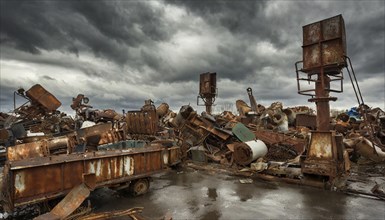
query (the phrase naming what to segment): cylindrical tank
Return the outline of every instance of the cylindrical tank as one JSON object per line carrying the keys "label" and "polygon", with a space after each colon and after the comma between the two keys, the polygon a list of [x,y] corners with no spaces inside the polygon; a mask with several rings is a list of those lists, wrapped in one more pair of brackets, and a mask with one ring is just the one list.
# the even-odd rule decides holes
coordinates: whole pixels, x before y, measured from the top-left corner
{"label": "cylindrical tank", "polygon": [[190,115],[193,111],[194,111],[192,107],[188,105],[184,105],[186,106],[182,106],[178,114],[171,120],[171,124],[176,127],[179,128],[182,124]]}
{"label": "cylindrical tank", "polygon": [[286,114],[282,113],[278,113],[274,115],[273,118],[274,123],[276,124],[279,131],[288,131],[288,118]]}
{"label": "cylindrical tank", "polygon": [[167,114],[169,110],[169,105],[166,103],[161,103],[156,110],[156,112],[159,118],[161,118]]}
{"label": "cylindrical tank", "polygon": [[255,140],[246,142],[245,143],[252,149],[253,155],[252,157],[253,161],[257,159],[266,155],[268,151],[266,144],[263,141],[259,140],[254,141]]}
{"label": "cylindrical tank", "polygon": [[185,119],[187,119],[194,110],[190,105],[185,105],[183,106],[182,106],[178,114],[182,114],[180,115]]}
{"label": "cylindrical tank", "polygon": [[47,145],[49,149],[66,148],[68,147],[68,143],[69,141],[68,137],[64,137],[66,136],[63,137],[59,137],[53,138],[47,141]]}
{"label": "cylindrical tank", "polygon": [[266,155],[268,151],[267,147],[263,141],[259,140],[253,140],[251,141],[246,142],[242,143],[239,143],[234,146],[234,160],[237,164],[244,165],[248,165],[255,160]]}

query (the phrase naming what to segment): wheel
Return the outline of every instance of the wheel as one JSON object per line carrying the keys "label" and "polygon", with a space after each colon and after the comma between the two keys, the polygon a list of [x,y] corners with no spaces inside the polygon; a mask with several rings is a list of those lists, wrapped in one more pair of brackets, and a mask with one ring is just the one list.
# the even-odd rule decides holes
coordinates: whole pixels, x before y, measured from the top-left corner
{"label": "wheel", "polygon": [[140,179],[132,181],[129,187],[129,191],[132,196],[138,196],[147,193],[149,188],[150,184],[149,180],[146,178],[142,178],[144,179]]}

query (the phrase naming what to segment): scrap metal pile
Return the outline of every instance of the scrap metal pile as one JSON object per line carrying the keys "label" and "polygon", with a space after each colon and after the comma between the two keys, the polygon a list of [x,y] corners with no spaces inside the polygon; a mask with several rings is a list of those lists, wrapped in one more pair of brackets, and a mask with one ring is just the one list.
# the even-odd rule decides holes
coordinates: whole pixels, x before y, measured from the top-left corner
{"label": "scrap metal pile", "polygon": [[[48,108],[41,99],[30,98],[32,92],[37,88],[45,94],[46,99],[57,100],[40,85],[35,85],[24,95],[30,99],[30,104],[19,107],[11,114],[2,113],[1,145],[7,147],[5,172],[2,178],[9,177],[8,172],[14,172],[14,181],[19,181],[20,175],[17,166],[24,168],[49,164],[53,157],[59,165],[63,162],[72,167],[70,160],[76,162],[79,154],[99,160],[107,155],[92,152],[111,152],[110,156],[114,157],[114,150],[139,149],[144,146],[166,148],[177,146],[180,151],[174,152],[174,160],[170,164],[176,164],[179,158],[185,161],[215,163],[229,169],[269,175],[301,179],[303,175],[300,170],[300,159],[309,144],[310,129],[316,129],[314,111],[306,106],[283,108],[283,103],[275,102],[267,107],[256,103],[250,88],[247,89],[251,102],[258,108],[251,107],[242,100],[236,100],[238,114],[226,111],[219,114],[197,113],[190,105],[182,106],[178,113],[173,113],[165,102],[156,109],[151,100],[147,100],[141,110],[119,114],[110,109],[102,111],[93,109],[86,103],[88,99],[81,94],[74,98],[71,107],[77,112],[74,119],[58,111],[59,104]],[[343,136],[343,141],[352,161],[363,163],[373,162],[377,163],[385,161],[383,150],[385,126],[385,112],[378,108],[372,109],[360,106],[359,111],[349,110],[330,119],[330,127]],[[8,193],[14,190],[3,186],[3,205],[9,196],[20,196],[20,200],[13,201],[16,205],[27,204],[33,199],[16,187],[16,194]],[[37,190],[34,181],[49,181],[53,179],[46,180],[37,174],[36,179],[24,180],[24,184],[32,184],[26,188],[32,190]],[[57,180],[70,185],[66,192],[79,182]],[[93,170],[94,161],[87,168]],[[124,156],[124,151],[119,151],[117,155]],[[107,181],[113,179],[112,175],[107,177]],[[44,166],[45,172],[50,169]],[[363,120],[368,117],[370,121]]]}
{"label": "scrap metal pile", "polygon": [[[227,111],[217,115],[208,115],[205,111],[200,115],[190,106],[182,106],[176,117],[171,120],[169,124],[175,129],[179,139],[182,140],[182,152],[190,151],[193,156],[198,155],[200,151],[204,155],[200,159],[216,162],[230,166],[243,166],[248,165],[253,161],[260,157],[266,156],[267,159],[274,159],[279,161],[283,161],[295,158],[303,151],[305,142],[303,134],[293,129],[288,131],[288,122],[286,114],[282,113],[282,108],[276,108],[277,103],[273,103],[271,107],[268,108],[259,115],[236,116],[232,113]],[[276,132],[282,124],[286,124],[286,131]],[[242,123],[242,121],[252,121],[250,120],[259,121],[256,123]],[[278,117],[280,111],[281,120],[277,120],[274,116]]]}
{"label": "scrap metal pile", "polygon": [[[19,89],[13,95],[24,97],[28,101],[10,113],[0,113],[0,157],[5,163],[0,180],[2,191],[0,202],[5,211],[13,211],[15,207],[44,201],[66,195],[74,195],[73,200],[65,198],[54,210],[62,211],[47,213],[49,217],[61,218],[72,214],[94,188],[107,186],[116,189],[128,187],[136,194],[144,193],[143,187],[148,188],[150,175],[183,161],[202,165],[215,164],[224,169],[269,180],[278,178],[294,183],[333,188],[343,189],[349,173],[357,171],[357,165],[370,164],[380,165],[376,172],[383,182],[374,185],[369,195],[385,199],[385,176],[385,111],[379,108],[369,108],[357,94],[358,106],[342,113],[330,117],[329,101],[335,101],[336,97],[330,97],[328,92],[343,92],[330,89],[330,81],[342,81],[342,68],[347,66],[344,46],[345,36],[343,18],[339,15],[304,27],[304,60],[296,63],[298,94],[313,96],[309,101],[317,104],[317,114],[307,106],[284,107],[283,102],[273,102],[268,107],[257,103],[250,87],[246,89],[250,102],[250,107],[244,100],[234,100],[238,113],[227,111],[217,114],[211,112],[217,95],[216,73],[204,73],[200,75],[200,85],[197,103],[202,99],[207,109],[200,114],[189,105],[182,106],[177,114],[170,110],[167,103],[163,103],[156,108],[152,100],[146,100],[141,110],[118,113],[114,109],[98,110],[87,104],[90,100],[81,93],[74,98],[71,107],[77,114],[73,118],[57,110],[62,104],[39,84],[32,86],[29,90]],[[305,90],[300,89],[300,81],[315,82],[315,89]],[[321,45],[331,50],[319,55]],[[297,69],[298,63],[303,63],[303,69]],[[322,30],[321,26],[333,27]],[[64,209],[69,203],[76,204]]]}
{"label": "scrap metal pile", "polygon": [[[182,146],[183,152],[191,152],[191,156],[196,160],[217,162],[222,164],[242,167],[249,164],[260,157],[267,161],[287,161],[293,159],[302,154],[309,141],[310,130],[316,128],[314,111],[306,106],[301,106],[286,108],[279,102],[272,103],[268,108],[258,104],[259,112],[257,115],[243,100],[237,100],[239,115],[227,111],[214,115],[210,115],[203,111],[200,116],[190,105],[182,106],[175,118],[170,118],[168,126],[174,128],[179,140],[182,140]],[[343,141],[352,160],[356,161],[358,157],[375,162],[385,161],[384,152],[385,112],[379,108],[370,109],[367,105],[363,114],[357,112],[354,116],[349,116],[349,111],[330,118],[330,128],[343,136]],[[265,144],[267,149],[266,153],[256,154],[259,148],[254,149],[248,141],[259,140]],[[370,118],[369,122],[363,118]],[[197,152],[201,152],[200,157]]]}
{"label": "scrap metal pile", "polygon": [[[73,99],[72,109],[76,111],[75,117],[73,118],[57,110],[61,104],[53,95],[44,89],[41,85],[37,84],[24,93],[24,89],[19,89],[16,93],[29,101],[17,108],[11,114],[1,113],[0,123],[0,145],[8,147],[8,160],[12,161],[36,157],[43,157],[62,154],[69,154],[75,152],[88,152],[103,149],[123,149],[124,141],[135,139],[140,139],[143,141],[142,145],[158,139],[166,139],[165,135],[157,135],[165,132],[158,125],[157,111],[151,101],[147,101],[141,110],[128,112],[125,114],[120,114],[111,109],[104,110],[92,109],[92,106],[88,105],[88,98],[81,94]],[[165,141],[156,143],[167,143]]]}
{"label": "scrap metal pile", "polygon": [[[0,145],[6,149],[2,157],[5,162],[0,180],[1,193],[0,197],[1,211],[12,212],[18,208],[43,202],[67,195],[62,202],[58,204],[60,212],[48,213],[50,219],[61,219],[71,214],[77,208],[93,189],[100,187],[108,187],[116,189],[128,189],[132,195],[139,195],[148,191],[150,176],[180,163],[180,149],[170,135],[159,126],[157,110],[151,101],[147,101],[141,110],[119,114],[112,110],[93,110],[91,105],[87,105],[89,99],[81,94],[74,98],[71,106],[76,112],[76,116],[73,118],[57,110],[61,104],[55,97],[40,85],[36,84],[26,91],[20,89],[14,93],[27,99],[26,103],[17,108],[11,113],[1,113]],[[60,206],[68,208],[61,209]]]}

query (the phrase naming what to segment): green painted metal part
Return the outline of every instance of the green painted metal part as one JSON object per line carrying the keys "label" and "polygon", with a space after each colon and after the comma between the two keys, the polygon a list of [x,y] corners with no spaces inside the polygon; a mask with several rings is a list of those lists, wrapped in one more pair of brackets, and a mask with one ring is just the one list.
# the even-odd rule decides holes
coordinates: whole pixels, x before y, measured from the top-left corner
{"label": "green painted metal part", "polygon": [[257,139],[256,138],[255,134],[248,129],[245,125],[241,123],[237,123],[232,129],[233,134],[237,137],[240,141],[245,142],[253,140]]}

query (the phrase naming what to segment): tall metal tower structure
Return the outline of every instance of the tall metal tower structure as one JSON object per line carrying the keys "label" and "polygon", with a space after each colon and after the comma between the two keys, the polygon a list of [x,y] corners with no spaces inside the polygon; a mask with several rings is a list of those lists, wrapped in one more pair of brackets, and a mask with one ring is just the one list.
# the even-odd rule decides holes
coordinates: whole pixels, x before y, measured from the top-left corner
{"label": "tall metal tower structure", "polygon": [[[341,135],[337,135],[334,131],[330,131],[330,101],[336,101],[338,98],[330,96],[331,92],[343,93],[343,74],[342,69],[347,66],[346,59],[346,40],[344,20],[341,14],[327,19],[303,26],[303,60],[299,61],[295,64],[297,77],[298,94],[310,96],[312,97],[307,101],[316,103],[317,117],[316,119],[317,129],[311,133],[311,139],[307,149],[306,155],[301,163],[302,173],[313,174],[330,177],[330,179],[343,175],[347,168],[349,162],[346,157]],[[303,84],[304,80],[308,85],[305,89]],[[302,62],[302,69],[297,68]]]}
{"label": "tall metal tower structure", "polygon": [[212,112],[212,106],[214,105],[215,99],[217,95],[216,78],[216,73],[211,73],[209,72],[200,74],[200,81],[199,94],[197,98],[197,105],[200,106],[199,99],[202,99],[206,108],[206,112],[209,114],[213,113]]}

